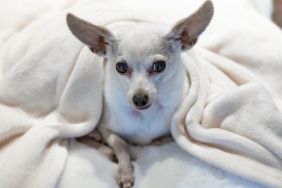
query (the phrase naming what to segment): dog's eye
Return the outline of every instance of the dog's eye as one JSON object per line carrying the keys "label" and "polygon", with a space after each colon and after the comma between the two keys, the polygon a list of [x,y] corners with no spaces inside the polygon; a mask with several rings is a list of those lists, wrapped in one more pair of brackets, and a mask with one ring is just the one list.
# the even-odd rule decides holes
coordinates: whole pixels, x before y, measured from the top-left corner
{"label": "dog's eye", "polygon": [[157,62],[156,60],[153,64],[152,70],[157,73],[161,72],[166,68],[166,64],[165,61],[159,60]]}
{"label": "dog's eye", "polygon": [[116,64],[116,69],[119,73],[123,74],[127,72],[128,67],[126,63],[127,62],[121,61]]}

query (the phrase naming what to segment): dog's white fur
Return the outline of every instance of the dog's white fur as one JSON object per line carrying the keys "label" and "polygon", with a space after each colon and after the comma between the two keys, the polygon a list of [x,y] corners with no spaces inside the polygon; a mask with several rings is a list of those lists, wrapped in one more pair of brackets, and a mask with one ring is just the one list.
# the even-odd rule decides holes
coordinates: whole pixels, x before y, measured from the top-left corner
{"label": "dog's white fur", "polygon": [[[139,144],[146,144],[157,138],[169,133],[171,119],[181,102],[186,91],[184,84],[185,83],[184,67],[181,61],[181,52],[190,48],[195,44],[199,36],[205,29],[211,20],[213,13],[213,4],[208,0],[198,11],[191,16],[178,22],[172,29],[163,24],[144,22],[126,22],[114,24],[107,29],[82,20],[72,15],[68,15],[67,20],[68,25],[73,34],[84,43],[89,46],[94,53],[104,56],[106,64],[105,71],[104,96],[105,100],[102,120],[98,128],[101,132],[104,139],[113,149],[119,163],[118,181],[124,188],[132,186],[134,180],[132,167],[126,143],[123,139]],[[133,97],[141,89],[148,97],[148,108],[140,110],[133,102]],[[157,61],[164,61],[167,67],[161,72],[152,72],[153,63]],[[129,70],[124,74],[119,73],[116,69],[116,64],[121,61],[126,62]]]}
{"label": "dog's white fur", "polygon": [[[181,62],[181,52],[180,48],[173,51],[169,50],[167,44],[164,44],[163,37],[169,32],[168,28],[158,26],[152,23],[142,23],[126,24],[116,26],[111,29],[119,42],[115,49],[114,53],[110,53],[107,57],[105,81],[105,102],[104,125],[108,129],[114,132],[132,142],[139,144],[145,144],[150,142],[154,139],[169,133],[169,125],[173,114],[182,100],[184,84],[184,68]],[[138,89],[142,89],[148,92],[151,106],[147,109],[143,110],[136,109],[132,103],[133,96]],[[155,59],[166,60],[166,68],[162,73],[149,76],[147,71],[152,65],[152,63]],[[116,70],[115,65],[120,59],[125,59],[128,64],[133,70],[130,77],[119,74]]]}

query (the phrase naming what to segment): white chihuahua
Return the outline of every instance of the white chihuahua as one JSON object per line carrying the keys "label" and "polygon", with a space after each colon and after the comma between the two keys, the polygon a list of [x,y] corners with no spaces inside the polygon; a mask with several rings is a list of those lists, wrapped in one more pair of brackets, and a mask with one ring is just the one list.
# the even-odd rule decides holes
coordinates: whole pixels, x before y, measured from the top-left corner
{"label": "white chihuahua", "polygon": [[115,154],[119,165],[118,180],[123,188],[132,187],[134,179],[133,174],[133,170],[127,146],[126,140],[138,144],[146,144],[157,138],[169,134],[170,130],[170,124],[172,117],[182,101],[184,95],[185,71],[182,63],[181,52],[190,48],[195,44],[199,36],[205,29],[209,23],[213,15],[213,5],[210,1],[206,1],[193,15],[180,21],[171,29],[165,25],[145,22],[115,24],[110,28],[111,32],[107,29],[82,20],[70,14],[67,15],[67,23],[70,30],[76,37],[90,48],[92,52],[104,57],[106,64],[105,72],[104,95],[105,100],[103,116],[98,128],[101,133],[104,140],[113,150]]}

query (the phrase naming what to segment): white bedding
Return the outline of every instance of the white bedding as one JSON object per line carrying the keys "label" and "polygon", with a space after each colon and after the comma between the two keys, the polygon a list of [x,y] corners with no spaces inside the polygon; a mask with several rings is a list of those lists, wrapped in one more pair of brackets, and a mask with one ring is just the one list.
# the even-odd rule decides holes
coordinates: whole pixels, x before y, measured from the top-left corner
{"label": "white bedding", "polygon": [[[72,12],[96,24],[106,25],[111,22],[132,18],[165,22],[171,24],[193,12],[204,1],[176,0],[172,2],[150,1],[85,0],[81,1],[44,1],[24,0],[20,7],[17,1],[0,0],[0,22],[3,26],[0,30],[0,56],[2,72],[0,87],[0,165],[0,187],[8,188],[27,187],[41,188],[60,187],[64,188],[85,187],[117,187],[114,177],[116,170],[116,164],[112,163],[96,150],[75,141],[74,137],[85,135],[97,125],[101,112],[102,59],[93,54],[70,34],[65,24],[65,12]],[[145,188],[172,187],[282,187],[282,129],[281,100],[282,86],[280,73],[282,69],[282,33],[269,19],[271,12],[271,0],[265,0],[215,0],[215,17],[211,25],[200,40],[194,51],[200,61],[199,65],[187,65],[187,70],[194,82],[189,95],[172,123],[172,132],[177,142],[158,147],[132,147],[131,152],[136,159],[134,163],[136,180],[135,187]],[[181,121],[188,113],[186,125]],[[185,129],[189,134],[182,133],[179,128]],[[15,14],[19,8],[22,14]],[[231,108],[236,110],[227,113]],[[12,20],[7,22],[8,17]]]}

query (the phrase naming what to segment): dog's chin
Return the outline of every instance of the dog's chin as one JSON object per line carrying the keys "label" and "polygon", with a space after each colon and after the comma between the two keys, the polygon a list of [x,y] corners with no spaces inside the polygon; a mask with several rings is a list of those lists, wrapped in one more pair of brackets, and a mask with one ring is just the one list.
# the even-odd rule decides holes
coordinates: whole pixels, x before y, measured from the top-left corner
{"label": "dog's chin", "polygon": [[139,107],[135,106],[136,110],[146,110],[147,109],[152,105],[150,104],[144,107]]}

